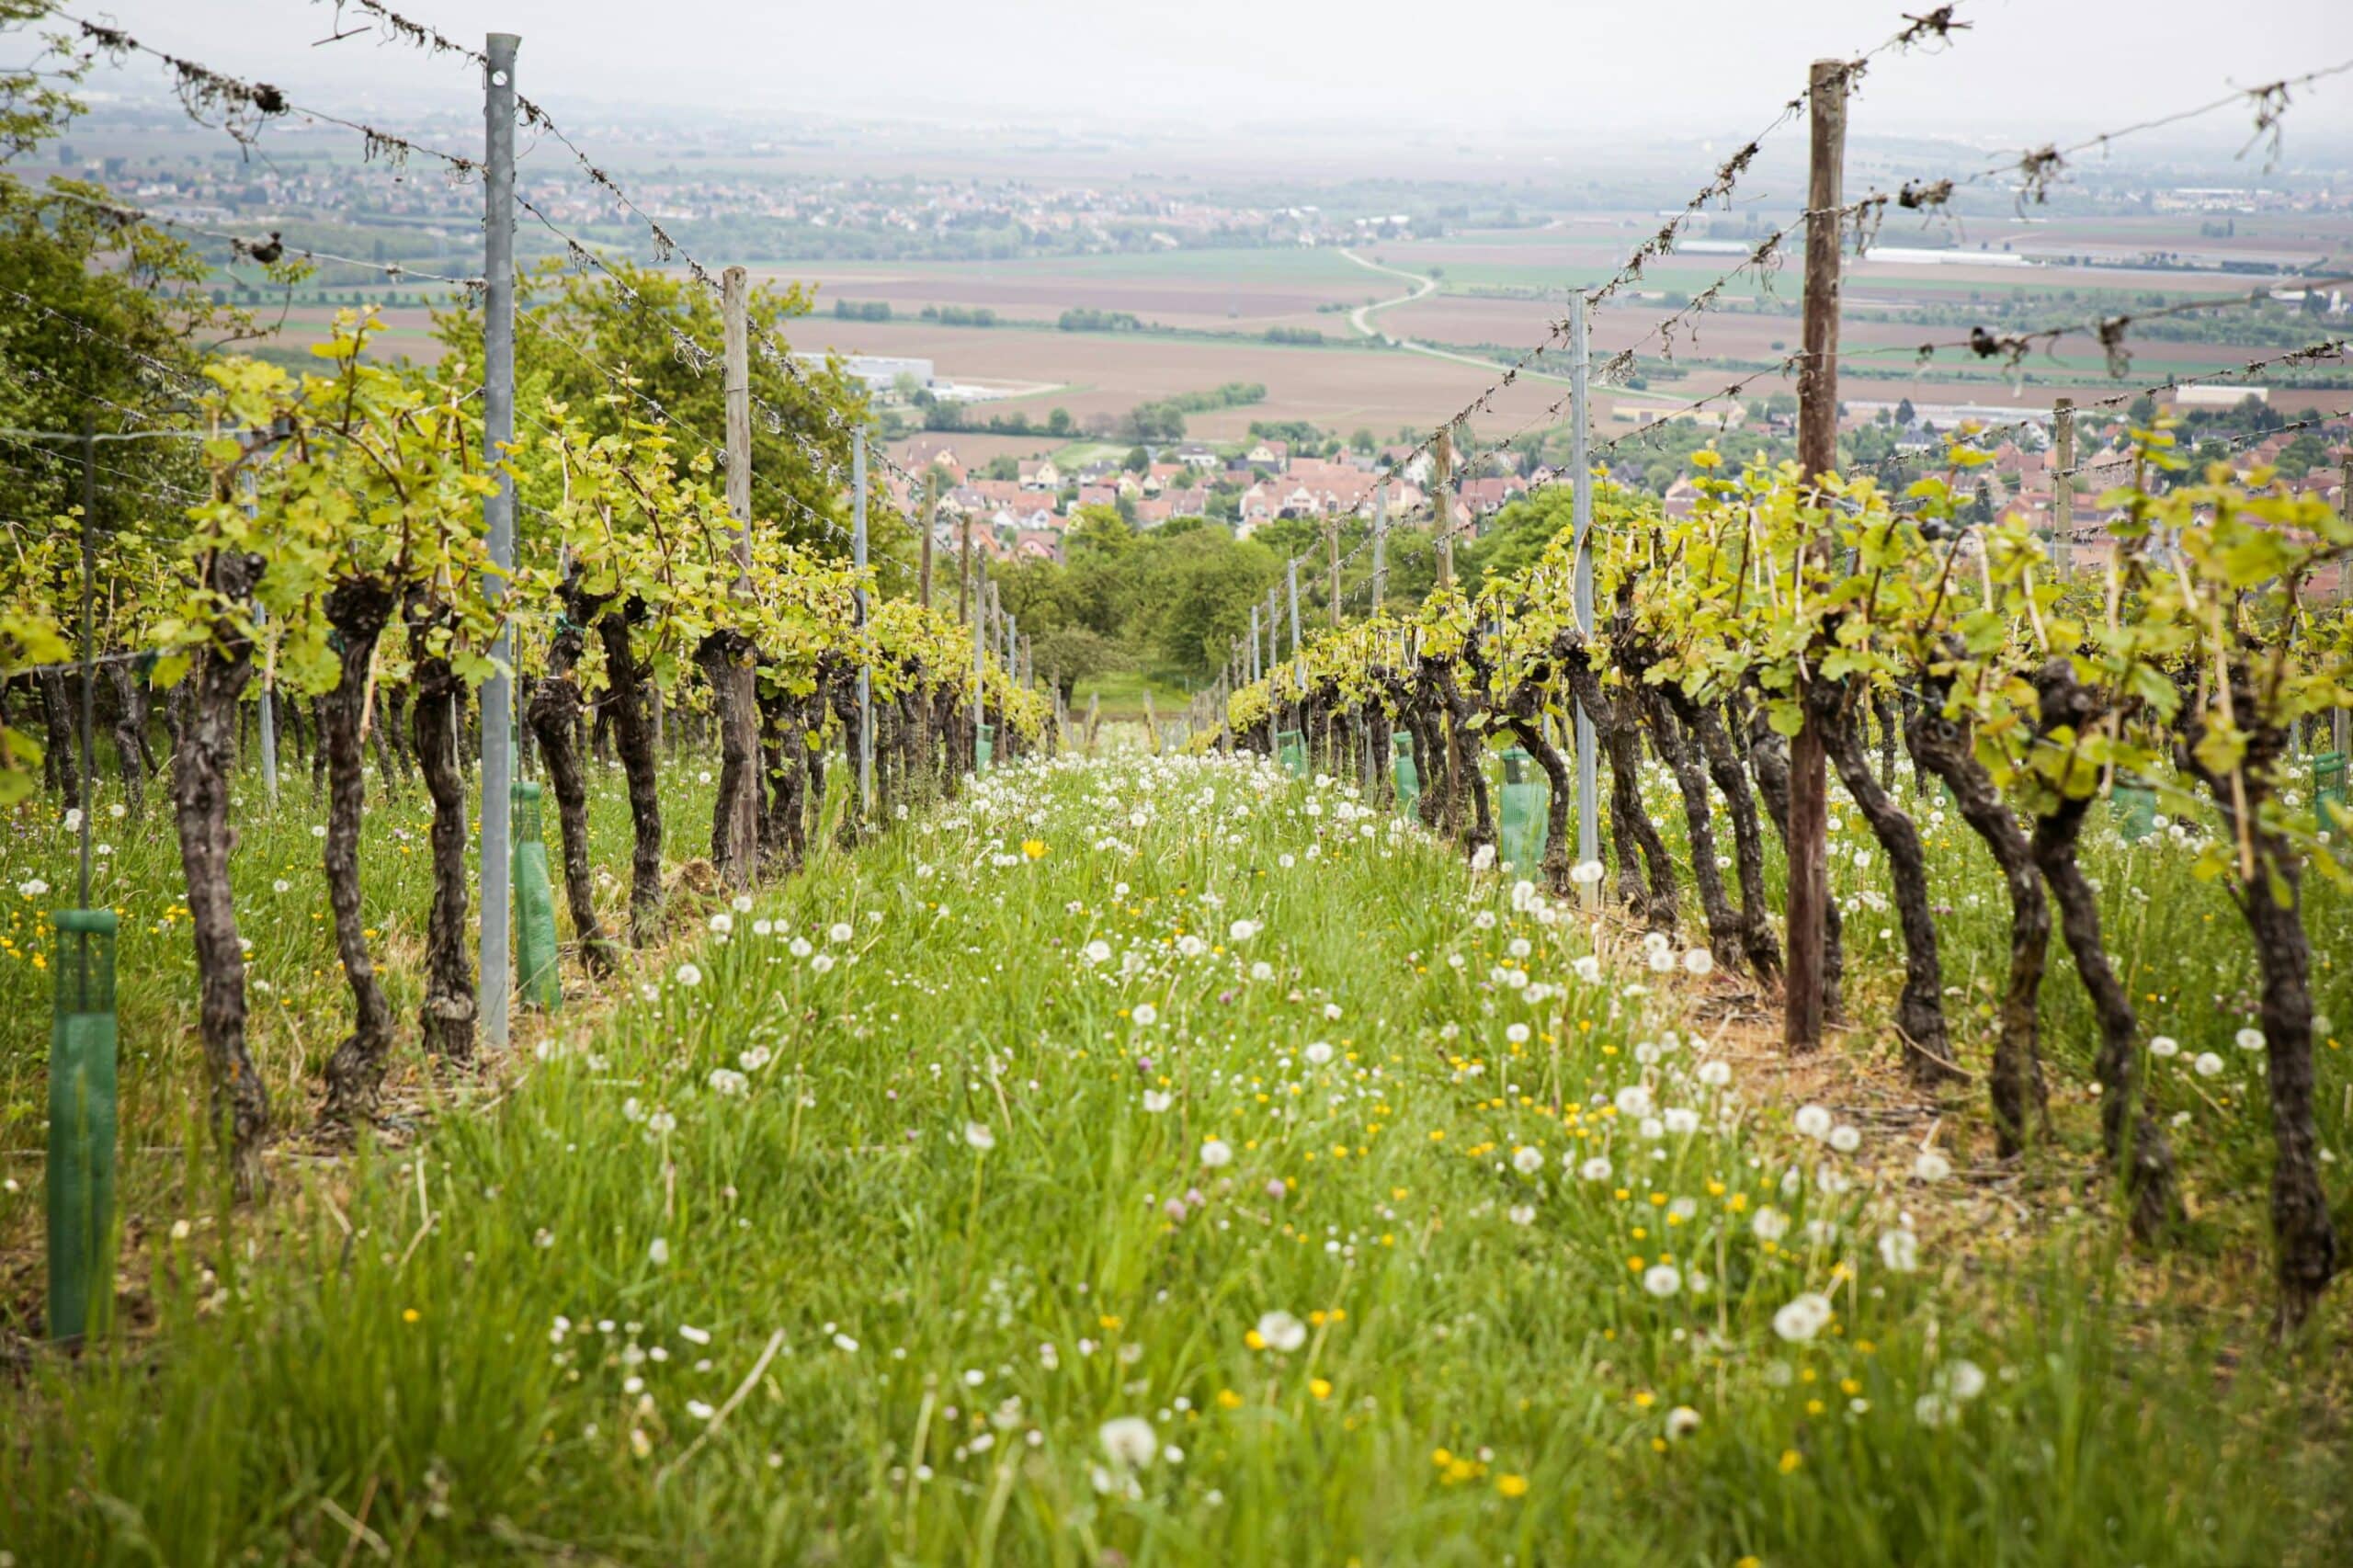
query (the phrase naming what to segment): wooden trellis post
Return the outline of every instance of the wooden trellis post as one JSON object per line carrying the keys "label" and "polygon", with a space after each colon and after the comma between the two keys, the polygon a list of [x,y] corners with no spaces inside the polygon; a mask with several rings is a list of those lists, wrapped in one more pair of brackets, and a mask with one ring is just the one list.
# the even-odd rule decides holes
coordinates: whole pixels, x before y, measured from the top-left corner
{"label": "wooden trellis post", "polygon": [[[1811,147],[1803,307],[1803,357],[1798,373],[1801,475],[1809,482],[1836,468],[1837,331],[1840,301],[1842,170],[1848,67],[1840,60],[1814,61],[1810,83]],[[1789,819],[1784,828],[1789,863],[1787,902],[1789,951],[1784,1024],[1785,1048],[1808,1051],[1821,1044],[1824,1022],[1827,882],[1825,749],[1820,725],[1808,716],[1791,744]],[[1818,553],[1824,545],[1815,540],[1807,552]]]}

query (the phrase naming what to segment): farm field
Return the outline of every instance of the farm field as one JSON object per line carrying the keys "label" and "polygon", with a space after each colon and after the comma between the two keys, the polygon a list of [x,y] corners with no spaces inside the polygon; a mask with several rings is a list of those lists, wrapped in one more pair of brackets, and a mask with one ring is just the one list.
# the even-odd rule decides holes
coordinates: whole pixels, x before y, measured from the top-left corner
{"label": "farm field", "polygon": [[[1264,403],[1188,416],[1188,430],[1210,439],[1237,438],[1254,420],[1302,420],[1344,433],[1361,426],[1384,437],[1458,408],[1494,377],[1479,365],[1421,354],[1359,347],[1347,312],[1408,291],[1385,267],[1439,280],[1436,291],[1373,312],[1377,331],[1460,351],[1536,344],[1562,319],[1565,289],[1604,278],[1657,223],[1650,213],[1574,213],[1542,226],[1367,244],[1354,253],[1292,246],[963,263],[789,263],[755,269],[757,276],[815,286],[815,312],[792,330],[797,347],[929,358],[945,379],[1035,392],[991,399],[983,412],[1119,415],[1142,402],[1241,380],[1267,385]],[[1911,351],[1923,342],[1956,343],[1967,326],[1898,323],[1890,314],[1920,306],[2030,299],[2035,323],[2086,320],[2095,309],[2069,301],[2084,294],[2241,297],[2251,284],[2240,275],[2129,268],[1914,265],[1864,259],[1849,268],[1842,340],[1850,398],[2040,408],[2060,394],[2094,401],[2115,388],[2096,346],[2078,338],[2029,358],[2026,385],[1954,348],[1916,368]],[[1601,390],[1597,417],[1623,425],[1673,402],[1699,397],[1794,348],[1799,334],[1792,254],[1773,282],[1776,313],[1717,311],[1678,334],[1675,365],[1659,365],[1655,330],[1678,297],[1704,288],[1737,256],[1712,249],[1665,257],[1593,320],[1597,359],[1633,346],[1646,358],[1650,395]],[[2337,220],[2289,214],[2248,219],[2233,236],[2201,237],[2193,221],[2172,217],[1962,222],[1971,243],[2049,255],[2160,250],[2316,264],[2353,244],[2353,228]],[[2133,344],[2132,379],[2192,378],[2234,369],[2268,350],[2225,340]],[[1505,429],[1550,423],[1567,363],[1556,350],[1495,399],[1492,417]],[[1051,325],[1069,309],[1122,312],[1184,333],[1235,334],[1209,340],[1152,333],[1060,333]],[[384,345],[429,363],[439,357],[422,309],[386,311]],[[2310,389],[2273,386],[2273,405],[2291,414],[2353,410],[2353,388]],[[1007,324],[983,330],[920,320],[925,306],[987,307]],[[286,312],[282,337],[321,331],[333,310],[301,303]],[[1320,349],[1253,341],[1271,328],[1317,330],[1333,345]],[[831,314],[834,301],[890,303],[892,322],[847,321]],[[1760,282],[1745,273],[1724,290],[1728,301],[1757,300]],[[1040,439],[988,443],[1024,455],[1047,449]],[[1890,222],[1881,243],[1904,244],[1904,226]]]}
{"label": "farm field", "polygon": [[[852,323],[825,316],[829,298],[890,301],[895,313],[914,315],[926,304],[983,306],[1041,324],[1074,307],[1131,312],[1147,321],[1199,331],[1256,333],[1274,326],[1314,328],[1337,340],[1353,336],[1345,310],[1399,296],[1404,283],[1334,251],[1202,251],[1006,264],[780,267],[776,275],[817,280],[820,314],[802,329],[812,342],[852,352],[930,356],[952,380],[1053,382],[1070,391],[1006,403],[1063,404],[1076,414],[1123,411],[1137,402],[1227,380],[1264,381],[1270,393],[1265,406],[1197,416],[1192,425],[1211,438],[1237,436],[1251,419],[1305,419],[1333,428],[1429,422],[1484,385],[1472,367],[1387,353],[1305,365],[1269,345],[1165,343],[1143,335],[1056,334],[1045,342],[915,322]],[[1907,325],[1883,319],[1891,310],[2029,297],[2039,323],[2086,320],[2091,310],[2068,301],[2088,290],[2183,298],[2243,296],[2250,283],[2240,276],[2122,268],[1917,265],[1866,260],[1851,267],[1841,347],[1857,356],[1847,369],[1853,397],[2045,407],[2058,394],[2096,400],[2115,385],[2088,339],[2035,355],[2023,369],[2031,384],[2014,390],[2003,371],[1948,349],[1933,369],[1914,370],[1910,351],[1923,342],[1957,342],[1967,327]],[[1363,261],[1442,279],[1438,291],[1376,312],[1379,330],[1438,345],[1523,347],[1541,340],[1562,316],[1566,288],[1601,281],[1657,223],[1650,214],[1575,214],[1545,227],[1364,245]],[[1972,243],[2057,255],[2097,244],[2122,255],[2154,249],[2259,256],[2312,267],[2353,242],[2343,222],[2288,217],[2247,222],[2245,233],[2208,241],[2182,219],[1962,223]],[[1654,370],[1652,390],[1693,398],[1795,347],[1799,326],[1792,270],[1785,266],[1775,289],[1780,313],[1711,313],[1677,345],[1679,373]],[[1597,358],[1639,344],[1654,358],[1666,292],[1696,293],[1737,257],[1711,251],[1676,255],[1646,268],[1640,289],[1594,316]],[[2136,343],[2134,378],[2196,377],[2241,366],[2264,348],[2222,341]],[[2279,387],[2271,394],[2282,410],[2339,413],[2353,407],[2353,390]],[[1500,393],[1495,413],[1514,427],[1560,395],[1536,379]],[[1745,275],[1725,290],[1728,300],[1756,300],[1758,282]],[[1552,353],[1536,367],[1564,374],[1565,355]],[[1481,290],[1541,290],[1535,298],[1497,298]],[[1901,246],[1908,236],[1890,222],[1881,243]],[[1626,398],[1628,407],[1655,407],[1660,398]]]}
{"label": "farm field", "polygon": [[760,269],[770,278],[817,284],[819,314],[829,311],[832,300],[888,301],[897,313],[914,316],[926,304],[987,306],[1005,315],[1050,323],[1071,307],[1125,312],[1167,325],[1218,331],[1261,331],[1269,325],[1304,325],[1337,330],[1341,324],[1315,312],[1318,305],[1368,292],[1371,279],[1333,251],[1286,246],[964,263],[858,264],[822,262]]}
{"label": "farm field", "polygon": [[[1495,378],[1495,370],[1475,364],[1438,360],[1398,351],[1337,346],[1320,347],[1160,337],[1145,334],[1037,332],[945,327],[927,323],[862,323],[820,317],[801,328],[801,341],[847,352],[929,357],[944,377],[1048,383],[1063,389],[980,404],[982,412],[1026,410],[1035,421],[1058,405],[1078,415],[1124,413],[1143,401],[1238,381],[1261,382],[1268,392],[1263,403],[1187,416],[1188,432],[1211,438],[1238,438],[1254,420],[1307,419],[1345,435],[1362,426],[1385,437],[1442,407],[1465,402]],[[1533,416],[1562,394],[1563,386],[1529,378],[1496,398],[1496,417],[1517,421]],[[1324,316],[1327,333],[1346,330],[1339,317]]]}

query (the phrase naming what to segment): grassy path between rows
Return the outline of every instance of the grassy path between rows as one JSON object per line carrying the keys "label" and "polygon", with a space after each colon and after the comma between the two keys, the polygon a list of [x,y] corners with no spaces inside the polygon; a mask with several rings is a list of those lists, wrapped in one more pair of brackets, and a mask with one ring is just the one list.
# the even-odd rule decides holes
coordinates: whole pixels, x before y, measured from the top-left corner
{"label": "grassy path between rows", "polygon": [[34,1366],[0,1422],[0,1562],[520,1561],[1146,1563],[2243,1563],[2322,1557],[2313,1510],[2332,1463],[2317,1393],[2252,1347],[2227,1379],[2199,1328],[2134,1306],[2097,1227],[1990,1254],[1946,1240],[1963,1185],[1912,1142],[1791,1114],[1751,1067],[1686,1022],[1704,980],[1591,926],[1329,786],[1240,761],[1129,756],[1015,768],[737,911],[717,906],[709,938],[603,1023],[554,1036],[497,1080],[445,1085],[419,1142],[286,1171],[267,1211],[193,1213],[142,1240],[159,1321],[130,1348]]}

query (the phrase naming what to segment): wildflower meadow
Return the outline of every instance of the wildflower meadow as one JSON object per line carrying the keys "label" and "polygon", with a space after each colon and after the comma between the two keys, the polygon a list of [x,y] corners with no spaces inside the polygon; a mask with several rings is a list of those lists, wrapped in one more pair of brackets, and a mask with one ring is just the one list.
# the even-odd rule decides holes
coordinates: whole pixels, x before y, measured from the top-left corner
{"label": "wildflower meadow", "polygon": [[[35,1365],[12,1398],[0,1531],[17,1562],[585,1555],[649,1561],[1935,1562],[2314,1561],[2334,1527],[2331,1381],[2261,1354],[2244,1258],[2261,1222],[2243,1179],[2263,1133],[2232,1008],[2244,977],[2200,956],[2214,898],[2169,839],[2095,846],[2100,875],[2132,915],[2120,948],[2167,1028],[2151,1089],[2183,1148],[2200,1216],[2185,1247],[2135,1257],[2086,1185],[2094,1108],[2060,1104],[2069,1143],[2020,1176],[1989,1168],[1981,1130],[1911,1111],[1868,1064],[1799,1067],[1744,1025],[1740,993],[1698,948],[1590,917],[1506,867],[1481,870],[1339,778],[1296,779],[1267,759],[1128,752],[1006,767],[768,894],[701,897],[630,994],[593,1020],[549,1019],[513,1062],[479,1078],[415,1080],[411,1123],[333,1159],[288,1158],[267,1211],[242,1210],[193,1153],[132,1161],[126,1273],[138,1308],[116,1354]],[[1858,846],[1836,872],[1861,976],[1889,950],[1878,869]],[[256,934],[256,972],[292,991],[318,937],[300,906]],[[2003,939],[1981,881],[1938,854],[1957,940],[1990,955]],[[371,820],[369,853],[398,859],[410,826]],[[12,1179],[5,1216],[20,1234],[34,1199]],[[39,980],[13,959],[7,983],[28,1003]]]}

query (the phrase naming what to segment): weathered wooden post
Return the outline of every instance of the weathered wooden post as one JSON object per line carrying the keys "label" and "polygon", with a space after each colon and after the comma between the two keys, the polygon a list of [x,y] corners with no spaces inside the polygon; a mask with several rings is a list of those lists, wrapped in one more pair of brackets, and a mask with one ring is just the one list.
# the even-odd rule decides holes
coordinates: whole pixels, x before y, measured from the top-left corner
{"label": "weathered wooden post", "polygon": [[2055,577],[2063,583],[2072,573],[2074,475],[2077,461],[2073,398],[2060,397],[2054,402],[2054,481],[2052,497],[2052,551]]}
{"label": "weathered wooden post", "polygon": [[1453,558],[1451,530],[1451,473],[1453,455],[1450,426],[1438,432],[1433,450],[1434,471],[1433,507],[1438,553],[1437,563],[1437,586],[1441,591],[1449,590],[1453,584]]}
{"label": "weathered wooden post", "polygon": [[[1812,66],[1809,98],[1811,125],[1810,172],[1803,298],[1803,355],[1798,377],[1800,467],[1802,478],[1813,482],[1836,467],[1836,358],[1840,288],[1844,146],[1847,65],[1839,60],[1817,60]],[[1787,824],[1789,961],[1785,1001],[1784,1044],[1790,1050],[1814,1050],[1822,1041],[1825,1013],[1826,825],[1826,759],[1821,726],[1809,715],[1792,744]],[[1825,544],[1818,540],[1807,546],[1807,556],[1819,560]]]}
{"label": "weathered wooden post", "polygon": [[1340,549],[1339,544],[1339,520],[1336,514],[1326,519],[1326,539],[1329,576],[1328,594],[1331,628],[1337,630],[1342,622]]}
{"label": "weathered wooden post", "polygon": [[961,551],[958,613],[960,619],[970,623],[972,619],[971,597],[974,589],[972,543],[972,524],[970,515],[966,514],[960,518]]}
{"label": "weathered wooden post", "polygon": [[925,609],[931,608],[933,594],[933,565],[939,489],[938,472],[936,468],[927,472],[920,542],[919,602]]}

